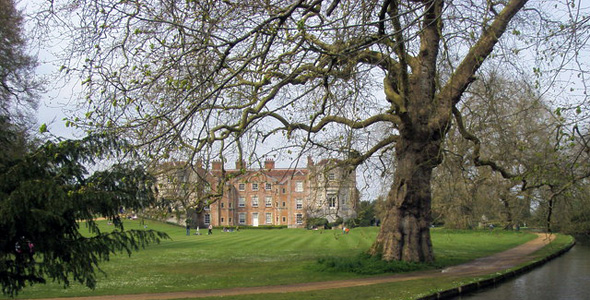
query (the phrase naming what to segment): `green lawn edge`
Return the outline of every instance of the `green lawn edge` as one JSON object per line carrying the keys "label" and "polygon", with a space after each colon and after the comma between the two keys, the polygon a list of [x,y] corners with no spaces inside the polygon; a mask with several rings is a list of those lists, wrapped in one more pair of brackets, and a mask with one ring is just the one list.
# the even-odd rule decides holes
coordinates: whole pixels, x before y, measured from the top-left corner
{"label": "green lawn edge", "polygon": [[[245,230],[243,234],[227,234],[223,237],[240,237],[240,243],[236,248],[241,249],[256,242],[266,242],[269,238],[273,241],[272,245],[277,245],[291,235],[309,239],[299,239],[286,250],[279,245],[278,252],[265,248],[258,259],[266,263],[265,259],[284,253],[288,255],[270,263],[270,269],[283,266],[285,260],[298,265],[313,262],[307,253],[315,251],[313,244],[318,244],[324,247],[326,241],[318,238],[327,236],[333,245],[331,249],[348,248],[338,254],[352,255],[351,250],[359,252],[366,250],[374,240],[377,232],[377,228],[359,228],[351,231],[350,235],[342,236],[340,232],[330,230],[323,232],[296,230],[278,230],[270,235],[254,235],[254,231]],[[536,235],[524,232],[513,232],[477,230],[458,231],[459,230],[433,229],[436,244],[435,253],[444,266],[455,265],[511,248],[530,240]],[[163,241],[162,245],[152,246],[131,256],[131,260],[143,256],[153,261],[163,260],[160,256],[162,247],[169,250],[163,255],[169,255],[171,251],[175,253],[184,253],[190,250],[187,246],[193,238],[205,241],[211,245],[220,245],[227,246],[217,231],[213,237],[186,237],[184,228],[162,224],[150,223],[150,228],[166,230],[171,236],[174,242]],[[126,288],[111,289],[77,292],[76,289],[61,290],[60,295],[50,293],[46,291],[49,286],[37,285],[37,292],[30,293],[26,292],[17,298],[61,298],[134,294],[171,292],[197,290],[193,287],[184,286],[181,284],[164,287],[157,283],[147,283],[158,287],[153,290],[135,290]],[[393,298],[388,296],[378,295],[372,299],[416,299],[415,295],[423,295],[424,290],[431,291],[441,291],[450,286],[444,282],[433,283],[430,278],[424,284],[427,289],[416,286],[408,287],[401,283],[402,293],[394,288],[392,293],[406,295],[411,295],[405,298]],[[373,277],[350,274],[330,274],[322,273],[302,276],[294,279],[293,283],[316,281],[325,281],[345,279]],[[277,285],[281,285],[286,283],[275,283],[276,276],[267,276],[270,282],[247,283],[231,282],[231,286],[221,287],[207,285],[196,289],[222,289],[236,287],[243,287]],[[188,270],[178,268],[178,262],[174,261],[177,257],[163,265],[173,273],[181,273]],[[128,259],[126,255],[122,255],[117,261],[109,263],[111,266],[121,264],[125,266]],[[133,273],[122,267],[115,270],[128,275],[120,278],[133,278]],[[493,243],[485,247],[480,247],[481,241],[480,237],[489,242],[491,238]],[[368,294],[360,288],[359,297],[366,297],[361,295]],[[330,296],[321,296],[325,299],[340,299]],[[220,254],[211,258],[218,261]],[[350,291],[345,291],[344,295],[350,295]],[[312,294],[322,295],[321,291]],[[477,242],[471,242],[475,236]],[[368,287],[369,293],[374,288]],[[287,297],[278,299],[295,299]],[[157,256],[147,255],[149,252]],[[242,299],[257,299],[247,297]],[[294,259],[289,257],[296,254]],[[239,259],[231,263],[240,262]],[[304,253],[300,254],[302,247]],[[113,273],[107,277],[113,277]],[[111,273],[112,269],[106,271]]]}
{"label": "green lawn edge", "polygon": [[[329,299],[333,300],[364,299],[416,300],[446,299],[495,285],[530,271],[569,251],[576,244],[572,236],[557,234],[555,240],[546,246],[531,255],[531,260],[516,267],[491,274],[475,277],[450,277],[430,278],[407,281],[378,284],[366,286],[304,292],[265,294],[263,296],[265,300],[290,300],[301,299],[318,300]],[[182,298],[185,299],[217,299],[254,300],[262,298],[260,294],[247,295],[197,298]]]}

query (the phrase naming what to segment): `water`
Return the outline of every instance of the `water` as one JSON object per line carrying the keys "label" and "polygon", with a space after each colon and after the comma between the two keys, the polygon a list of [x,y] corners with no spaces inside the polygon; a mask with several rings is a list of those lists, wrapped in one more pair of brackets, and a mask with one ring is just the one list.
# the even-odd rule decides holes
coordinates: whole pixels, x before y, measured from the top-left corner
{"label": "water", "polygon": [[461,296],[453,299],[470,300],[496,300],[503,299],[526,300],[586,300],[590,299],[590,244],[583,245],[578,244],[565,254],[534,270],[512,279],[493,288],[470,294]]}

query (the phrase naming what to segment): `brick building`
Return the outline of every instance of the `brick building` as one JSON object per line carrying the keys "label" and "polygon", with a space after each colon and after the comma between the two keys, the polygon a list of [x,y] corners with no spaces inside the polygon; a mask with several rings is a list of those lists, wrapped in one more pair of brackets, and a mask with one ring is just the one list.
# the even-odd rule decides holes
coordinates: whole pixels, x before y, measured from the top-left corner
{"label": "brick building", "polygon": [[[304,227],[306,219],[312,217],[326,218],[330,223],[341,217],[344,220],[357,216],[355,211],[359,196],[356,186],[356,174],[354,168],[338,166],[338,161],[328,159],[315,163],[309,157],[307,167],[298,169],[288,169],[276,168],[274,160],[267,159],[261,169],[244,169],[242,163],[237,161],[234,169],[225,169],[220,161],[213,161],[209,171],[205,171],[199,163],[193,167],[171,163],[163,165],[158,176],[159,198],[169,199],[175,210],[182,211],[184,207],[193,206],[195,210],[189,210],[192,216],[193,226],[246,226],[285,225],[291,228]],[[224,185],[223,192],[220,197],[211,198],[210,204],[206,205],[203,197],[210,191],[219,191],[219,183]],[[222,178],[229,178],[226,182],[222,182]],[[179,224],[182,217],[178,217]]]}

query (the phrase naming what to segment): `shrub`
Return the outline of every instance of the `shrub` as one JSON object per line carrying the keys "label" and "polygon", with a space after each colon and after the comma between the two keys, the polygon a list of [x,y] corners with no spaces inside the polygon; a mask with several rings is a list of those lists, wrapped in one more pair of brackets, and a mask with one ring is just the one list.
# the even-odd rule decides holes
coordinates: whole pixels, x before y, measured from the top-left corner
{"label": "shrub", "polygon": [[323,228],[325,229],[329,227],[328,224],[328,220],[325,218],[308,218],[306,221],[306,227],[309,229],[311,229],[315,227],[318,228]]}
{"label": "shrub", "polygon": [[331,227],[336,227],[342,224],[343,224],[343,220],[342,217],[338,217],[334,222],[328,224],[328,227],[333,228]]}
{"label": "shrub", "polygon": [[433,266],[428,264],[397,261],[392,261],[390,262],[382,260],[380,256],[372,256],[366,253],[362,253],[353,257],[324,257],[318,259],[317,269],[320,271],[329,272],[347,272],[366,275],[370,275],[388,273],[402,273],[432,268]]}

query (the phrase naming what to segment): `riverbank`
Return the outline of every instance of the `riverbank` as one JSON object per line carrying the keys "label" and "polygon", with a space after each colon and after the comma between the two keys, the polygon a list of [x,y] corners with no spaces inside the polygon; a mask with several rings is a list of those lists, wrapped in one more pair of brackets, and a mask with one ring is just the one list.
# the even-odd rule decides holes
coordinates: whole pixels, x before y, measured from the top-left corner
{"label": "riverbank", "polygon": [[[561,239],[567,239],[571,241],[565,243],[561,243],[554,247],[548,245],[528,255],[529,260],[514,267],[482,277],[473,279],[471,282],[447,289],[422,297],[417,300],[451,299],[459,296],[495,286],[506,281],[524,274],[533,270],[562,255],[570,250],[577,243],[572,237],[566,236],[560,236]],[[548,235],[547,238],[555,238],[555,235]],[[479,261],[485,265],[485,262]],[[473,262],[477,264],[479,262]]]}

